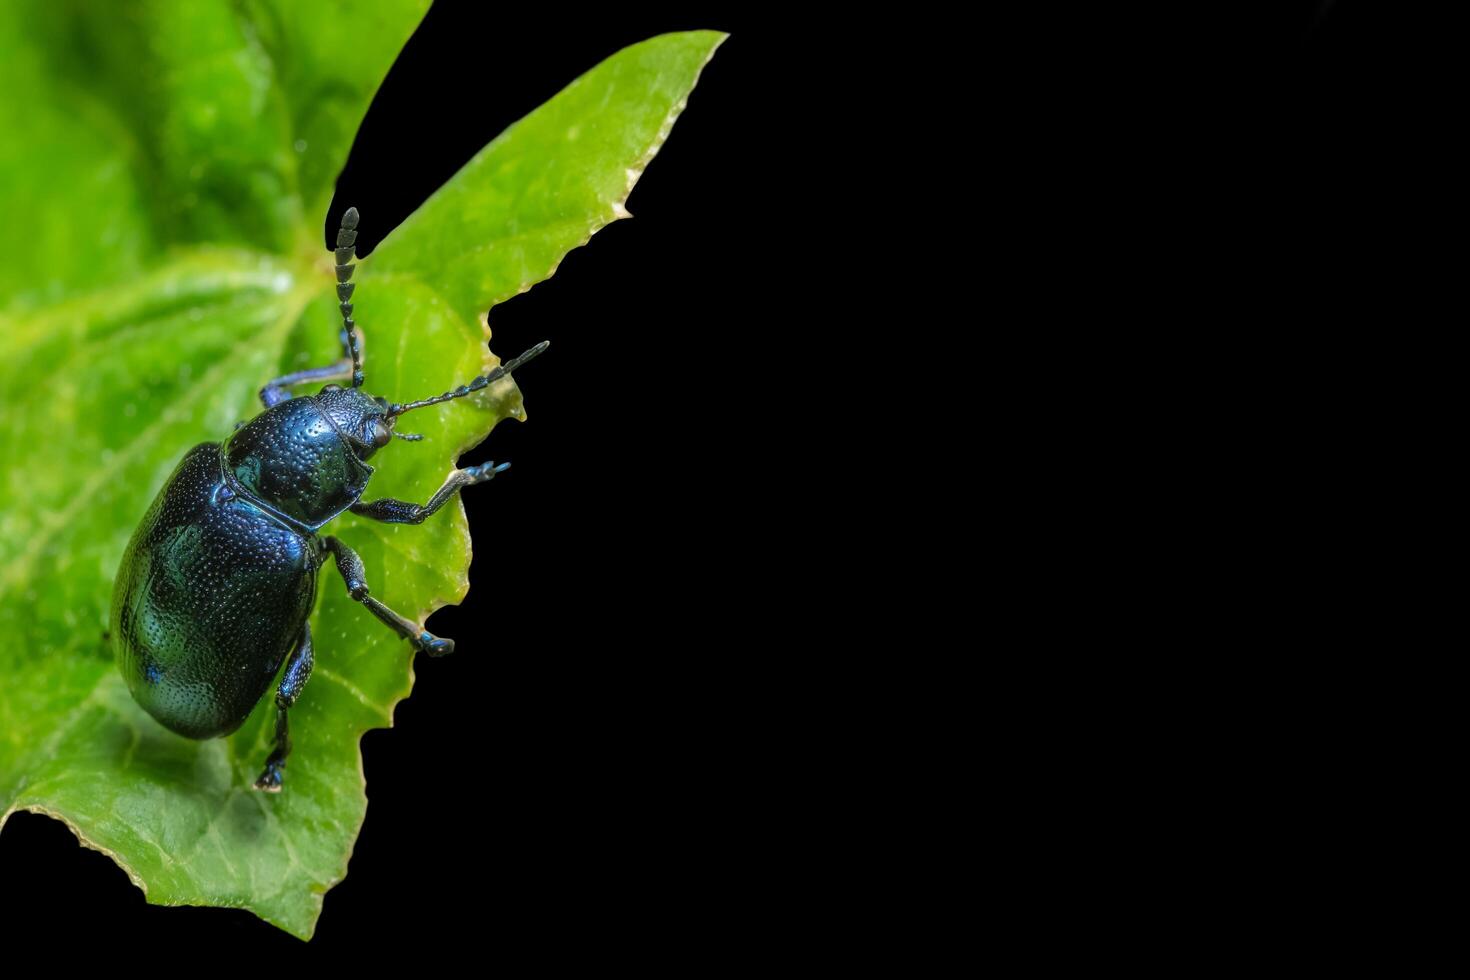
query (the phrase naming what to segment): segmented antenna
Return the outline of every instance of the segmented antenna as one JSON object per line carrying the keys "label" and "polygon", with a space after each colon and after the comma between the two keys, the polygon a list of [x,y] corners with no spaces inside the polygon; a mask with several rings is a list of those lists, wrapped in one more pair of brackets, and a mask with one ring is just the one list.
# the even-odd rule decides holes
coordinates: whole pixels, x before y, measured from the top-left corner
{"label": "segmented antenna", "polygon": [[350,281],[355,267],[352,263],[355,253],[356,230],[359,222],[359,213],[355,207],[349,207],[343,215],[336,241],[335,258],[336,263],[337,293],[344,324],[345,337],[349,350],[353,368],[352,387],[357,388],[363,386],[364,376],[361,366],[361,357],[355,323],[352,317],[353,305],[350,301],[356,284]]}
{"label": "segmented antenna", "polygon": [[481,390],[491,383],[511,373],[545,351],[549,346],[549,341],[543,341],[520,355],[499,365],[487,374],[477,377],[472,381],[451,391],[435,397],[413,402],[405,405],[397,404],[390,405],[387,415],[396,416],[408,411],[440,403],[465,396],[475,391]]}

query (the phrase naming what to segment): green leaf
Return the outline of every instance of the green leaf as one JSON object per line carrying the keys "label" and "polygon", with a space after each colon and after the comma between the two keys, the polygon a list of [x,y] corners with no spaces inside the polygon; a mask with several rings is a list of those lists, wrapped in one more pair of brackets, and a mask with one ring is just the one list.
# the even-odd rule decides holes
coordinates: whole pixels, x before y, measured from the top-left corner
{"label": "green leaf", "polygon": [[698,74],[724,36],[709,31],[662,36],[630,47],[573,82],[549,102],[491,142],[383,242],[375,253],[372,273],[400,272],[433,279],[458,313],[469,318],[551,276],[565,253],[614,220],[631,216],[624,206],[636,181],[666,139]]}
{"label": "green leaf", "polygon": [[[266,378],[335,360],[339,320],[319,224],[336,175],[375,87],[427,6],[422,0],[345,3],[244,2],[140,3],[112,7],[31,0],[0,4],[0,84],[29,98],[0,101],[0,344],[0,636],[0,822],[19,808],[53,815],[119,863],[153,903],[241,906],[304,939],[311,936],[325,891],[342,878],[367,806],[358,740],[369,728],[386,727],[412,683],[411,652],[325,572],[313,621],[317,666],[291,717],[293,748],[284,792],[267,796],[249,788],[270,748],[274,709],[268,697],[231,738],[194,742],[163,729],[132,701],[105,636],[113,577],[132,530],[186,449],[219,439],[260,409],[255,393]],[[695,32],[658,37],[609,58],[488,146],[362,263],[356,300],[370,391],[400,400],[444,392],[496,363],[487,346],[486,309],[551,274],[564,254],[616,217],[723,35]],[[362,554],[376,596],[415,620],[465,595],[471,540],[458,502],[420,527],[383,525],[347,516],[330,526]],[[368,495],[426,501],[463,452],[483,439],[499,418],[522,416],[520,394],[507,380],[470,399],[415,414],[413,427],[428,439],[384,449]]]}

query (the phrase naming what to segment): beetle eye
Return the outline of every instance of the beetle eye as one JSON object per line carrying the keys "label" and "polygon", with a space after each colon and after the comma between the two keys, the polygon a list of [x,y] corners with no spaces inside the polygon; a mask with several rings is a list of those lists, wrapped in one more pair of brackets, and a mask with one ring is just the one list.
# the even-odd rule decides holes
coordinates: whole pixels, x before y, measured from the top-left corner
{"label": "beetle eye", "polygon": [[380,448],[388,444],[392,438],[392,433],[389,427],[382,422],[375,420],[372,424],[370,431],[373,443],[376,447]]}
{"label": "beetle eye", "polygon": [[333,383],[329,383],[320,390],[324,393],[329,392],[340,391],[342,389],[340,385]]}

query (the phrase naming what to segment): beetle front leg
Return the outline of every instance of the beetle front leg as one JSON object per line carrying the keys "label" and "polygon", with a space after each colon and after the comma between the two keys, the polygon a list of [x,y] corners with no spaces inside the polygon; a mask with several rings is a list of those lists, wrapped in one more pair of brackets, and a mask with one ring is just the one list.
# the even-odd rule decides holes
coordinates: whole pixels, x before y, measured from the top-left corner
{"label": "beetle front leg", "polygon": [[291,748],[286,712],[293,706],[310,676],[314,662],[310,623],[304,625],[301,639],[287,663],[275,700],[278,708],[274,750],[268,758],[261,776],[254,783],[255,788],[269,792],[279,792],[281,788],[284,765]]}
{"label": "beetle front leg", "polygon": [[259,397],[265,407],[270,408],[291,398],[288,386],[309,381],[349,380],[354,376],[351,361],[345,361],[319,368],[303,370],[273,379],[260,390]]}
{"label": "beetle front leg", "polygon": [[370,595],[365,579],[365,570],[359,555],[336,537],[328,536],[322,540],[324,545],[335,557],[337,567],[345,582],[351,597],[364,605],[379,619],[410,642],[414,649],[439,657],[454,651],[454,641],[437,637],[398,614]]}
{"label": "beetle front leg", "polygon": [[388,498],[354,504],[350,509],[352,513],[386,523],[419,524],[439,509],[464,487],[487,482],[509,467],[509,463],[497,464],[489,462],[483,464],[453,471],[444,484],[424,506],[396,499]]}

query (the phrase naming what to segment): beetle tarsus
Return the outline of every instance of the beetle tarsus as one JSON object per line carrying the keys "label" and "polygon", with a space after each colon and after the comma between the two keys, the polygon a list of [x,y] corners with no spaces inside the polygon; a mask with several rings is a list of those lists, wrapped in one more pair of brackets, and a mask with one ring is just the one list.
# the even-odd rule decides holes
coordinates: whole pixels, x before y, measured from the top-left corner
{"label": "beetle tarsus", "polygon": [[491,461],[486,463],[466,468],[463,472],[471,478],[465,485],[473,485],[491,480],[497,474],[503,472],[511,466],[509,462],[498,464]]}
{"label": "beetle tarsus", "polygon": [[424,630],[413,642],[414,649],[435,657],[447,655],[454,651],[455,645],[453,640],[438,637]]}
{"label": "beetle tarsus", "polygon": [[279,793],[282,787],[283,763],[267,763],[266,768],[253,785],[255,789],[266,792]]}

